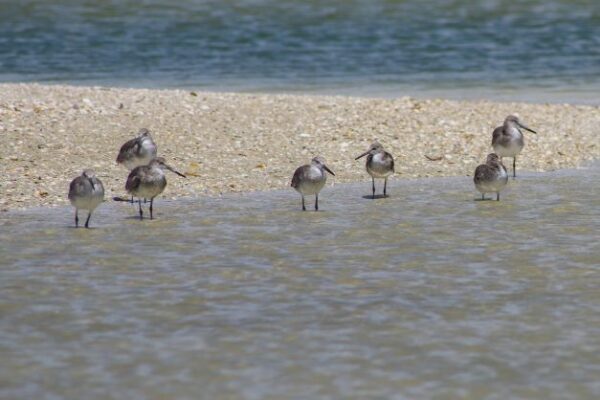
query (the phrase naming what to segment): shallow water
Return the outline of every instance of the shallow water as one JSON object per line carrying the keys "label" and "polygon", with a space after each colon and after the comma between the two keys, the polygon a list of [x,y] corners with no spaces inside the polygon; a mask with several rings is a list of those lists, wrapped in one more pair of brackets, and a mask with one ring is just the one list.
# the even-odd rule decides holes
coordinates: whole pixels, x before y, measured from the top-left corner
{"label": "shallow water", "polygon": [[600,247],[597,242],[600,219],[599,167],[588,169],[524,175],[509,184],[501,202],[473,200],[477,197],[469,177],[390,182],[391,198],[374,200],[362,198],[370,191],[370,183],[328,186],[321,194],[321,212],[301,212],[298,195],[291,190],[179,201],[157,200],[155,221],[138,221],[131,205],[107,202],[96,211],[90,230],[71,228],[72,210],[68,207],[5,213],[0,221],[0,398],[154,399],[413,398],[541,399],[596,398],[600,397]]}
{"label": "shallow water", "polygon": [[95,0],[3,0],[0,4],[0,81],[32,81],[133,86],[204,88],[215,90],[301,91],[396,96],[407,94],[421,96],[474,97],[598,103],[600,46],[600,3],[595,0],[532,0],[515,2],[511,0],[403,0],[333,0],[325,2],[310,0],[231,0],[217,1],[195,0],[117,0],[100,2]]}

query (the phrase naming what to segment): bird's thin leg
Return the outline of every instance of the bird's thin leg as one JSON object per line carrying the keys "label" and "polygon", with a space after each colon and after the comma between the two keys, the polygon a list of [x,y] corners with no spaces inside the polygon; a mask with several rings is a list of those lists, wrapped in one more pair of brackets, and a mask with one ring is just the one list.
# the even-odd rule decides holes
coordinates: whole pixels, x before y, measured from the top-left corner
{"label": "bird's thin leg", "polygon": [[153,198],[151,198],[150,201],[150,218],[152,221],[153,217]]}
{"label": "bird's thin leg", "polygon": [[517,156],[513,157],[513,179],[516,178],[516,157]]}
{"label": "bird's thin leg", "polygon": [[482,193],[482,197],[481,200],[484,201],[485,199],[484,193]]}
{"label": "bird's thin leg", "polygon": [[497,192],[497,201],[500,201],[500,192]]}
{"label": "bird's thin leg", "polygon": [[131,199],[131,204],[134,204],[134,197],[132,194]]}
{"label": "bird's thin leg", "polygon": [[89,222],[91,217],[92,211],[89,211],[88,216],[85,223],[85,228],[89,228]]}
{"label": "bird's thin leg", "polygon": [[76,209],[75,216],[75,223],[77,229],[78,226],[79,219],[78,216],[78,209]]}
{"label": "bird's thin leg", "polygon": [[144,204],[148,203],[147,202],[147,200],[145,197],[144,199]]}
{"label": "bird's thin leg", "polygon": [[141,204],[141,198],[139,198],[138,201],[139,210],[140,220],[143,220],[143,212]]}
{"label": "bird's thin leg", "polygon": [[305,211],[306,211],[305,202],[304,195],[302,195],[302,210]]}
{"label": "bird's thin leg", "polygon": [[372,199],[375,199],[375,181],[373,177],[372,178]]}
{"label": "bird's thin leg", "polygon": [[387,182],[387,178],[386,177],[384,181],[384,185],[383,194],[385,198],[386,196],[386,192]]}
{"label": "bird's thin leg", "polygon": [[315,196],[315,211],[318,211],[318,192]]}

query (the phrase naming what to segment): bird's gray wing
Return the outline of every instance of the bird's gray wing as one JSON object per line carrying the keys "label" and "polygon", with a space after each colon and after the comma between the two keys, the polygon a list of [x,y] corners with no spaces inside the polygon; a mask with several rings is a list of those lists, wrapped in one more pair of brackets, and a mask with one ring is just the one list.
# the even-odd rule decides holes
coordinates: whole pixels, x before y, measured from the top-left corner
{"label": "bird's gray wing", "polygon": [[77,177],[70,183],[69,190],[68,198],[70,199],[75,196],[83,190],[83,182],[81,178],[82,177]]}
{"label": "bird's gray wing", "polygon": [[137,138],[135,138],[130,140],[123,144],[120,150],[116,162],[121,163],[125,161],[125,160],[138,153],[140,148],[140,140]]}
{"label": "bird's gray wing", "polygon": [[298,168],[297,168],[293,176],[291,184],[291,187],[297,188],[301,181],[304,175],[304,170],[306,166],[302,166]]}
{"label": "bird's gray wing", "polygon": [[95,191],[102,194],[103,197],[104,195],[104,188],[103,184],[101,180],[97,178],[95,178],[93,179],[94,183]]}
{"label": "bird's gray wing", "polygon": [[141,167],[135,167],[131,172],[128,177],[126,184],[126,189],[129,193],[138,189],[141,183],[141,179],[138,172]]}
{"label": "bird's gray wing", "polygon": [[503,132],[503,127],[498,127],[494,129],[492,136],[492,145],[498,142],[502,136]]}
{"label": "bird's gray wing", "polygon": [[474,182],[476,183],[485,180],[489,173],[489,169],[487,165],[480,165],[476,168],[474,176]]}

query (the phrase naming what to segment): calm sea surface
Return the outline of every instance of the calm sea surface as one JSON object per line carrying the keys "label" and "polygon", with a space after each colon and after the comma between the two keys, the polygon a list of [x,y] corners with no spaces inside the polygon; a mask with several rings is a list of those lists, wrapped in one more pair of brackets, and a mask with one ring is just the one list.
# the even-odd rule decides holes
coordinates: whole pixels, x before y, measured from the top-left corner
{"label": "calm sea surface", "polygon": [[535,1],[491,0],[322,1],[250,0],[243,1],[161,0],[5,0],[0,2],[0,81],[30,81],[153,87],[194,87],[212,90],[292,91],[395,96],[406,94],[554,101],[597,102],[600,87],[600,2],[596,0],[545,0]]}
{"label": "calm sea surface", "polygon": [[372,201],[362,197],[370,192],[370,183],[328,186],[321,195],[321,212],[300,212],[300,197],[292,190],[156,203],[157,220],[139,222],[134,206],[108,201],[97,210],[90,230],[71,228],[73,215],[69,207],[0,213],[0,399],[339,399],[343,398],[448,399],[599,399],[600,395],[600,255],[598,228],[600,224],[600,167],[589,169],[525,175],[510,184],[501,202],[478,200],[469,177],[390,182],[391,198]]}

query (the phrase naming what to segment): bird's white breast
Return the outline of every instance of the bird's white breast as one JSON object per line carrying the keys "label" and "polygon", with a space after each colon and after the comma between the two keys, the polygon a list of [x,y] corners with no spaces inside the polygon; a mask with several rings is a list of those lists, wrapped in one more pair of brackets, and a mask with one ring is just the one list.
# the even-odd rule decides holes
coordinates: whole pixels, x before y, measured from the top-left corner
{"label": "bird's white breast", "polygon": [[104,196],[104,191],[97,187],[93,191],[90,186],[90,192],[83,194],[79,194],[75,196],[70,200],[72,205],[78,209],[81,209],[93,211],[96,208],[103,202]]}
{"label": "bird's white breast", "polygon": [[302,194],[306,195],[310,195],[318,193],[322,189],[326,182],[326,176],[324,172],[319,168],[315,166],[311,166],[309,172],[305,178],[300,183],[298,189]]}
{"label": "bird's white breast", "polygon": [[376,153],[371,159],[370,163],[367,164],[367,171],[372,177],[377,178],[385,178],[389,176],[393,173],[390,162],[385,158],[385,153]]}
{"label": "bird's white breast", "polygon": [[161,169],[157,168],[152,170],[152,172],[142,180],[137,188],[133,193],[136,197],[145,198],[152,198],[158,195],[163,191],[166,186],[166,180],[164,172]]}
{"label": "bird's white breast", "polygon": [[500,168],[495,175],[493,179],[482,181],[477,184],[476,185],[477,190],[482,193],[487,193],[498,192],[503,189],[506,185],[508,180],[508,176],[506,171],[504,168]]}
{"label": "bird's white breast", "polygon": [[503,145],[498,144],[494,146],[494,150],[497,155],[501,157],[513,157],[519,154],[522,150],[524,146],[519,140],[515,138],[511,138],[507,144]]}

